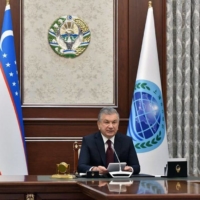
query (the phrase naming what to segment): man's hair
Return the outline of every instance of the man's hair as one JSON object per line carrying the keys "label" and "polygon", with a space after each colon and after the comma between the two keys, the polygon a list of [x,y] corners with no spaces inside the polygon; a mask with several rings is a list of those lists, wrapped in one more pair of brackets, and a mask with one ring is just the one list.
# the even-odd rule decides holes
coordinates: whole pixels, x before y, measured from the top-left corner
{"label": "man's hair", "polygon": [[98,121],[101,121],[101,118],[103,114],[109,115],[113,114],[117,114],[118,116],[118,118],[120,118],[119,114],[116,109],[115,109],[112,107],[103,107],[100,111],[98,117]]}

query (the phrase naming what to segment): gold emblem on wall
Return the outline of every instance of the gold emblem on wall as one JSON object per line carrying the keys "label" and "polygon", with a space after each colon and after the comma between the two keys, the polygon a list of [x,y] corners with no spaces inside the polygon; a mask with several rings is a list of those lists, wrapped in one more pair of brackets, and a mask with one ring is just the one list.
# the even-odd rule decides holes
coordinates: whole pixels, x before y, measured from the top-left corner
{"label": "gold emblem on wall", "polygon": [[49,27],[48,36],[48,40],[50,45],[54,52],[63,57],[70,58],[74,58],[80,55],[85,51],[89,44],[90,43],[91,35],[90,31],[88,27],[83,20],[75,16],[69,15],[65,16],[63,16],[54,21],[50,28]]}

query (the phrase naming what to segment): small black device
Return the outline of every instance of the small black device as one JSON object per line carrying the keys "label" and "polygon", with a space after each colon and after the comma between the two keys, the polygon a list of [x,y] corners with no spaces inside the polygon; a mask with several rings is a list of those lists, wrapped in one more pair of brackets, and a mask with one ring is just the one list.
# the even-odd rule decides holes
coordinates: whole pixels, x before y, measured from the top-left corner
{"label": "small black device", "polygon": [[187,161],[171,161],[173,162],[168,161],[167,170],[167,177],[187,177]]}
{"label": "small black device", "polygon": [[86,178],[99,178],[99,171],[87,171],[86,174]]}

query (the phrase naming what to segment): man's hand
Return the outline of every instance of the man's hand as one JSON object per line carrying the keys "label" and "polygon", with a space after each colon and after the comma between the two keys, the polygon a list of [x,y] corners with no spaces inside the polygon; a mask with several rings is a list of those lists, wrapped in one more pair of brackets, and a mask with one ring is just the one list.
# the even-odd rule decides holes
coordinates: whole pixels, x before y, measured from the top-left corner
{"label": "man's hand", "polygon": [[94,167],[93,166],[92,171],[99,171],[100,174],[104,174],[109,172],[108,171],[104,166],[97,166],[99,167]]}
{"label": "man's hand", "polygon": [[125,166],[123,170],[126,171],[128,171],[133,172],[133,168],[129,166]]}

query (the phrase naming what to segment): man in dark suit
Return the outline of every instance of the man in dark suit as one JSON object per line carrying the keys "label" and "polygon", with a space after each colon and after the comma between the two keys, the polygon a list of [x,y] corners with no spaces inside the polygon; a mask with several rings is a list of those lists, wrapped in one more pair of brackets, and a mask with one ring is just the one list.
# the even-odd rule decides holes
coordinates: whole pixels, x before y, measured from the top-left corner
{"label": "man in dark suit", "polygon": [[[99,132],[94,133],[90,135],[83,137],[82,145],[78,163],[78,172],[84,173],[87,171],[99,171],[100,174],[108,173],[107,168],[108,163],[106,163],[107,159],[107,152],[109,149],[109,145],[111,145],[111,149],[113,154],[113,162],[118,162],[117,158],[113,151],[113,146],[120,161],[121,162],[126,162],[127,164],[123,170],[126,171],[132,171],[134,175],[140,173],[140,167],[137,155],[131,138],[123,134],[117,132],[119,125],[119,114],[114,108],[110,107],[106,107],[101,109],[99,114],[97,123],[99,130]],[[106,144],[109,139],[111,144]]]}

